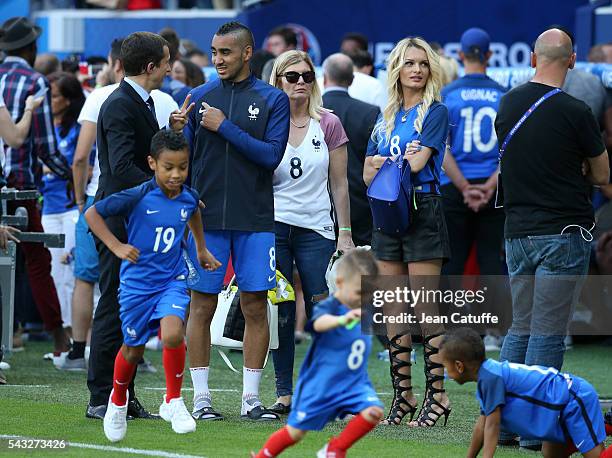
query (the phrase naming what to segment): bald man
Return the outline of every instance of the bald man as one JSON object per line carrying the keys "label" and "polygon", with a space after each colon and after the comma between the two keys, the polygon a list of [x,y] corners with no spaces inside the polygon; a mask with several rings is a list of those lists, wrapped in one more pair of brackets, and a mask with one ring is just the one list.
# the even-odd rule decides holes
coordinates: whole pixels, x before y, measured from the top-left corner
{"label": "bald man", "polygon": [[[506,261],[510,277],[513,307],[513,322],[502,347],[501,360],[561,369],[565,350],[563,342],[573,307],[579,295],[589,265],[591,233],[594,225],[593,209],[589,198],[592,185],[605,185],[609,179],[608,157],[597,122],[587,104],[561,91],[568,69],[573,68],[576,59],[571,36],[559,29],[549,29],[538,37],[530,63],[537,70],[531,81],[512,90],[502,98],[495,124],[496,133],[502,149],[506,146],[501,159],[501,184],[498,190],[498,201],[502,201],[506,213],[505,232]],[[529,109],[530,114],[511,136],[511,132]]]}
{"label": "bald man", "polygon": [[372,217],[366,194],[367,188],[363,180],[363,169],[368,140],[370,136],[380,112],[378,107],[356,99],[350,96],[348,90],[354,79],[354,67],[352,59],[344,54],[337,53],[330,56],[323,63],[324,75],[323,82],[324,86],[323,101],[325,107],[332,110],[340,119],[349,140],[347,147],[348,153],[347,176],[348,176],[352,234],[353,241],[356,246],[370,245],[372,230]]}

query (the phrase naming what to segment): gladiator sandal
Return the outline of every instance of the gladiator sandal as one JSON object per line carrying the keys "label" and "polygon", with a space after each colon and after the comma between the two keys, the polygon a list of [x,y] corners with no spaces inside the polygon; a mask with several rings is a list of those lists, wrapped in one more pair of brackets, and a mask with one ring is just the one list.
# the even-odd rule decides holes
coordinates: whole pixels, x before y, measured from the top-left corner
{"label": "gladiator sandal", "polygon": [[[444,376],[432,373],[432,369],[443,368],[442,364],[431,361],[430,357],[439,353],[439,348],[435,347],[429,342],[433,339],[443,334],[432,334],[434,335],[425,336],[423,340],[425,365],[426,387],[426,395],[417,419],[417,426],[422,427],[433,427],[440,418],[444,415],[444,426],[446,426],[448,418],[451,412],[450,404],[447,408],[434,398],[434,394],[441,393],[445,393],[444,389],[437,388],[433,386],[434,382],[444,381]],[[438,408],[440,412],[434,410],[434,406]]]}
{"label": "gladiator sandal", "polygon": [[[400,373],[400,369],[412,366],[410,360],[412,348],[403,346],[400,343],[401,335],[394,335],[389,341],[390,373],[394,390],[394,397],[387,417],[385,420],[388,425],[399,425],[405,416],[410,415],[409,421],[412,420],[418,408],[410,404],[403,396],[404,393],[413,390],[410,383],[406,386],[402,386],[402,381],[411,380],[411,376]],[[404,361],[397,356],[403,353],[408,355],[408,361]]]}

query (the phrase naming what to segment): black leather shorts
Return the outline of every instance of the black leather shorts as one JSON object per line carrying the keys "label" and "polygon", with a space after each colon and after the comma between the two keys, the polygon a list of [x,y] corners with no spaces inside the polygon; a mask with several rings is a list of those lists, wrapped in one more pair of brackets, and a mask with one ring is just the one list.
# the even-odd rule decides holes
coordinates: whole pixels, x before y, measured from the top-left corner
{"label": "black leather shorts", "polygon": [[411,209],[411,223],[407,233],[399,237],[385,234],[374,228],[372,236],[372,249],[377,259],[385,261],[397,261],[406,263],[437,259],[442,259],[445,263],[450,257],[450,243],[442,205],[442,197],[435,194],[426,194],[416,193],[416,210],[413,203]]}

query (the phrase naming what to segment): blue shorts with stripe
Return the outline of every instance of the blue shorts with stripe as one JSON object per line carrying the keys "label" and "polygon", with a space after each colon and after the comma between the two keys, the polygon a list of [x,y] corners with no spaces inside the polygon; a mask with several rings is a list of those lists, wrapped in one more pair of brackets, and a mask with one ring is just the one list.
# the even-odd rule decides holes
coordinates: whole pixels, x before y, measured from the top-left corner
{"label": "blue shorts with stripe", "polygon": [[207,248],[222,265],[218,270],[209,273],[198,264],[195,242],[190,232],[188,238],[189,270],[188,287],[193,290],[204,293],[217,294],[221,291],[226,270],[231,253],[232,264],[236,275],[237,284],[241,291],[251,292],[266,291],[276,286],[275,234],[271,232],[259,232],[224,230],[213,230],[204,232]]}
{"label": "blue shorts with stripe", "polygon": [[598,395],[593,386],[587,381],[579,377],[573,376],[570,391],[570,399],[566,406],[563,410],[561,416],[561,425],[566,437],[574,443],[581,453],[585,453],[597,446],[605,440],[606,434],[604,420]]}
{"label": "blue shorts with stripe", "polygon": [[167,316],[176,316],[185,321],[186,312],[190,302],[190,295],[184,280],[175,280],[162,290],[151,294],[133,293],[120,290],[119,297],[121,325],[125,345],[132,347],[144,345],[152,335],[156,334],[159,328],[161,319]]}

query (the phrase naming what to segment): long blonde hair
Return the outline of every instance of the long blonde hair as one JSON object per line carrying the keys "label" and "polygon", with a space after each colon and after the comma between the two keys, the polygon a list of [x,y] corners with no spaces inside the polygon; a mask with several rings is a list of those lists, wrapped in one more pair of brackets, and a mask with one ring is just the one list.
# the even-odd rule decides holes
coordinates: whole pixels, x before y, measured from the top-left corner
{"label": "long blonde hair", "polygon": [[[275,60],[269,82],[272,85],[282,90],[282,75],[288,67],[299,63],[304,62],[308,65],[311,71],[315,71],[314,65],[309,55],[305,52],[297,50],[289,50],[279,55]],[[316,80],[312,84],[311,94],[309,100],[308,108],[309,116],[317,121],[321,121],[321,114],[329,110],[324,109],[321,92]]]}
{"label": "long blonde hair", "polygon": [[404,57],[408,48],[414,47],[422,50],[426,53],[429,64],[430,73],[423,91],[423,101],[417,110],[417,116],[414,122],[414,129],[421,134],[424,118],[429,108],[434,101],[441,101],[440,91],[442,87],[442,70],[439,57],[425,40],[419,37],[402,39],[394,48],[388,57],[387,70],[387,82],[388,102],[383,112],[383,116],[374,129],[372,136],[373,140],[384,135],[387,144],[390,140],[390,136],[395,127],[395,118],[403,103],[403,91],[400,80],[400,71],[404,63]]}

